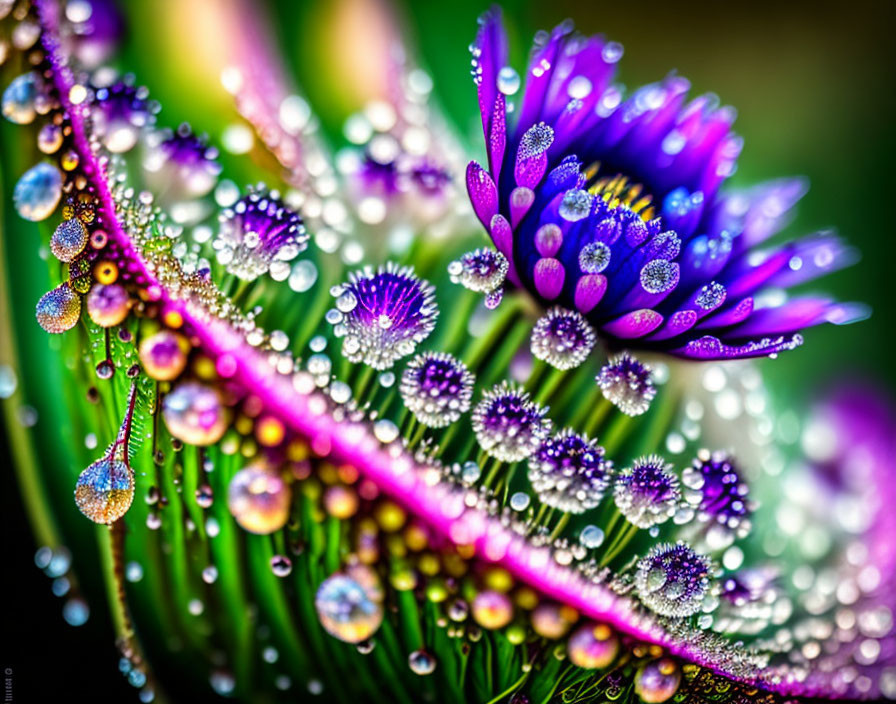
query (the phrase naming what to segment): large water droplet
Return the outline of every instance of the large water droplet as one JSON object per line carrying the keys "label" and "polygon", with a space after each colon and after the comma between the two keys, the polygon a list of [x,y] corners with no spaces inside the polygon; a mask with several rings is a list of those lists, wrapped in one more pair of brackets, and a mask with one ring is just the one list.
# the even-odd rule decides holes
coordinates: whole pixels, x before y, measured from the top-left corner
{"label": "large water droplet", "polygon": [[76,325],[80,317],[81,305],[81,299],[66,282],[42,296],[36,307],[36,320],[44,330],[50,333],[63,333]]}
{"label": "large water droplet", "polygon": [[269,534],[283,527],[288,519],[292,491],[279,475],[260,466],[249,466],[236,473],[230,483],[228,490],[228,509],[242,528],[255,534]]}
{"label": "large water droplet", "polygon": [[79,219],[71,218],[62,222],[56,229],[51,237],[50,248],[53,254],[62,262],[70,262],[83,250],[87,243],[88,237],[87,231]]}
{"label": "large water droplet", "polygon": [[382,593],[375,574],[369,568],[359,567],[351,570],[351,574],[343,573],[336,573],[324,580],[317,592],[315,599],[315,607],[322,626],[331,635],[345,642],[358,643],[368,640],[379,628],[383,618]]}
{"label": "large water droplet", "polygon": [[39,80],[35,73],[30,72],[19,76],[12,81],[3,93],[2,102],[2,113],[10,121],[17,124],[30,124],[37,116],[36,104],[39,93]]}
{"label": "large water droplet", "polygon": [[196,382],[189,381],[179,385],[163,398],[163,416],[169,431],[176,438],[186,443],[199,446],[212,445],[222,437],[228,426],[229,415],[222,402],[220,395],[216,389]]}
{"label": "large water droplet", "polygon": [[513,95],[519,90],[521,82],[520,77],[516,70],[508,66],[506,66],[500,69],[497,78],[497,87],[500,92],[508,96]]}
{"label": "large water droplet", "polygon": [[56,208],[61,198],[62,178],[60,171],[54,166],[48,163],[39,163],[24,173],[15,186],[13,197],[15,207],[19,215],[26,220],[35,221],[41,221],[50,216]]}
{"label": "large water droplet", "polygon": [[566,192],[559,208],[559,213],[566,221],[575,222],[584,219],[589,215],[593,201],[593,197],[586,191],[578,189],[573,189]]}
{"label": "large water droplet", "polygon": [[134,476],[129,466],[123,461],[106,456],[88,466],[80,475],[77,481],[75,491],[75,501],[80,511],[92,521],[102,524],[111,524],[121,518],[130,507],[134,494]]}

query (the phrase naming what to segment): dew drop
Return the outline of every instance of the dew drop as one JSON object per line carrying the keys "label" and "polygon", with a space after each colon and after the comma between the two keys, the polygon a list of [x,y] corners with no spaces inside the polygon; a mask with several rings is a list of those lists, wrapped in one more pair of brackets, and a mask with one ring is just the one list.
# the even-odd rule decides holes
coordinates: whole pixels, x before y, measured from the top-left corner
{"label": "dew drop", "polygon": [[411,653],[408,657],[408,664],[410,668],[415,674],[423,676],[431,674],[436,668],[436,662],[435,657],[423,650],[418,650]]}
{"label": "dew drop", "polygon": [[121,518],[130,507],[134,496],[134,479],[133,472],[125,462],[111,456],[106,456],[88,466],[80,475],[77,481],[75,491],[75,502],[81,512],[92,521],[101,524],[111,524]]}
{"label": "dew drop", "polygon": [[49,333],[62,333],[74,327],[80,318],[81,306],[81,299],[71,288],[68,283],[64,283],[42,296],[36,307],[36,319],[40,326]]}
{"label": "dew drop", "polygon": [[509,66],[505,66],[498,71],[497,82],[497,87],[500,92],[508,96],[513,95],[519,90],[521,83],[520,77],[516,70]]}
{"label": "dew drop", "polygon": [[38,77],[35,73],[29,72],[14,79],[5,90],[2,97],[2,111],[5,118],[11,122],[22,125],[29,124],[34,121],[37,114],[36,105],[39,93]]}
{"label": "dew drop", "polygon": [[273,574],[278,577],[283,578],[288,576],[292,571],[292,563],[290,559],[283,555],[276,555],[271,558],[270,563]]}
{"label": "dew drop", "polygon": [[41,162],[24,173],[15,186],[13,197],[15,207],[19,215],[26,220],[37,222],[45,219],[51,215],[56,208],[61,198],[62,178],[60,171],[53,165]]}

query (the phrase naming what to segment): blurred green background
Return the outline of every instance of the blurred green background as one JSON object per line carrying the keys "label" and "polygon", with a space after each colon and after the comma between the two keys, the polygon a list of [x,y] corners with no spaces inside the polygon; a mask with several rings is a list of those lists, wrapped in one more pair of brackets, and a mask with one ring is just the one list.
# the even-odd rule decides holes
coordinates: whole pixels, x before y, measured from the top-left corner
{"label": "blurred green background", "polygon": [[[874,308],[871,320],[843,328],[825,326],[809,331],[803,348],[762,364],[776,394],[792,402],[845,373],[869,375],[896,390],[890,338],[896,322],[896,306],[891,304],[893,258],[894,129],[894,18],[896,3],[886,1],[791,3],[648,2],[632,3],[515,0],[503,3],[515,66],[522,68],[533,33],[572,16],[581,32],[604,34],[626,46],[619,77],[629,88],[658,79],[674,69],[691,80],[694,93],[711,91],[739,111],[736,129],[747,141],[734,182],[742,185],[786,175],[807,175],[812,185],[785,237],[834,227],[863,253],[859,264],[808,287],[831,292],[842,299],[867,301]],[[341,144],[341,122],[364,102],[357,89],[383,26],[367,19],[383,11],[375,0],[274,0],[268,4],[281,51],[335,146]],[[215,32],[206,20],[217,2],[162,0],[126,4],[132,35],[123,61],[163,104],[162,123],[175,124],[185,119],[215,137],[223,127],[220,114],[209,106],[230,110],[228,98],[203,64],[213,62],[203,53],[216,48],[201,34]],[[477,16],[491,3],[483,1],[405,2],[392,6],[411,53],[433,75],[438,100],[472,150],[481,150],[474,90],[469,75],[468,45],[474,36]]]}
{"label": "blurred green background", "polygon": [[[891,302],[894,254],[891,207],[894,190],[894,21],[896,3],[863,1],[784,4],[760,1],[727,3],[705,0],[686,3],[651,2],[629,3],[516,0],[504,3],[515,65],[521,70],[533,32],[572,16],[582,32],[600,32],[626,45],[619,78],[630,87],[658,79],[674,68],[691,80],[695,92],[712,91],[740,111],[736,126],[747,142],[734,182],[744,185],[779,176],[803,174],[812,185],[785,237],[834,226],[864,254],[859,264],[813,285],[845,299],[869,302],[875,310],[870,320],[843,328],[827,326],[809,331],[803,348],[761,364],[772,389],[782,402],[800,404],[803,398],[845,374],[869,376],[896,393],[896,370],[891,362],[890,332],[896,327],[896,307]],[[224,0],[132,0],[123,5],[130,29],[118,65],[136,76],[163,105],[159,123],[172,126],[186,120],[217,141],[224,127],[238,120],[212,66],[228,52],[214,22]],[[340,146],[342,121],[363,104],[365,64],[373,62],[382,23],[360,23],[360,35],[346,35],[353,19],[377,14],[377,0],[255,0],[256,6],[270,11],[280,51],[312,104],[334,146]],[[100,669],[92,691],[106,700],[131,701],[132,693],[114,673],[115,658],[104,611],[98,607],[84,630],[60,629],[59,602],[49,594],[47,580],[29,565],[33,552],[31,540],[14,542],[15,554],[8,563],[21,568],[9,606],[27,605],[30,616],[13,638],[20,662],[55,663],[59,687],[67,691],[72,677]],[[476,101],[470,77],[468,45],[476,31],[476,17],[490,4],[486,1],[406,2],[394,5],[410,51],[433,76],[437,98],[475,155],[481,150]],[[25,523],[16,487],[4,485],[3,510],[7,535],[19,535]],[[52,633],[30,648],[27,636]],[[17,679],[21,691],[28,674]]]}

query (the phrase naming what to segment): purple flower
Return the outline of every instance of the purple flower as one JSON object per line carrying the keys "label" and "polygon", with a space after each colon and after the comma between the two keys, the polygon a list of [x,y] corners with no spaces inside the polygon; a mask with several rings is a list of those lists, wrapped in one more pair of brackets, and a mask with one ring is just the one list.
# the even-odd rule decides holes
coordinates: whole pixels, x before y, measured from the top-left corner
{"label": "purple flower", "polygon": [[554,307],[538,320],[532,331],[530,346],[533,356],[560,370],[568,370],[579,366],[589,355],[596,341],[594,330],[581,314],[576,311],[571,311],[558,307]]}
{"label": "purple flower", "polygon": [[353,363],[362,362],[376,369],[388,369],[399,359],[413,353],[416,346],[432,332],[438,312],[433,294],[434,288],[427,282],[420,280],[410,267],[400,267],[390,262],[375,272],[371,267],[351,274],[348,283],[333,288],[332,292],[336,299],[336,308],[328,313],[327,318],[334,326],[334,333],[343,339],[342,354]]}
{"label": "purple flower", "polygon": [[472,412],[472,426],[480,447],[490,455],[504,462],[516,462],[531,456],[549,435],[551,424],[545,416],[548,411],[530,400],[528,393],[505,381],[483,394],[483,398]]}
{"label": "purple flower", "polygon": [[604,459],[604,448],[589,440],[568,429],[546,440],[529,460],[528,477],[539,498],[544,504],[575,514],[594,508],[600,503],[608,483],[612,462]]}
{"label": "purple flower", "polygon": [[670,472],[672,465],[666,463],[662,457],[653,455],[636,459],[630,468],[624,469],[616,478],[614,492],[615,503],[620,512],[632,523],[640,528],[649,528],[667,521],[675,512],[681,499],[678,478]]}
{"label": "purple flower", "polygon": [[470,408],[474,381],[474,377],[463,362],[444,352],[426,352],[417,356],[408,364],[401,378],[400,392],[405,405],[421,423],[429,427],[444,427],[457,420]]}
{"label": "purple flower", "polygon": [[219,232],[213,244],[218,262],[225,266],[228,272],[241,279],[251,281],[268,272],[277,280],[284,280],[290,273],[289,262],[305,249],[309,238],[301,217],[283,203],[277,191],[269,191],[263,186],[259,186],[221,214]]}
{"label": "purple flower", "polygon": [[650,367],[642,363],[624,351],[613,357],[602,368],[596,380],[605,398],[618,407],[621,411],[630,416],[640,415],[647,411],[656,393],[652,380]]}
{"label": "purple flower", "polygon": [[136,145],[142,129],[154,123],[158,105],[149,100],[149,92],[145,87],[133,85],[129,80],[119,81],[108,86],[96,88],[92,112],[96,132],[101,137],[103,144],[109,151],[117,153],[127,152]]}
{"label": "purple flower", "polygon": [[711,453],[706,450],[701,450],[691,467],[684,469],[682,482],[699,496],[698,516],[702,521],[713,522],[714,528],[721,529],[721,537],[725,537],[724,542],[730,542],[736,536],[743,537],[749,531],[751,507],[747,497],[748,489],[737,468],[726,454],[721,452]]}
{"label": "purple flower", "polygon": [[821,234],[761,251],[757,247],[783,227],[805,187],[800,180],[773,181],[745,191],[720,192],[723,182],[734,172],[742,141],[730,131],[735,112],[704,95],[687,101],[688,81],[675,75],[637,90],[626,99],[612,79],[623,48],[602,38],[576,35],[568,22],[536,38],[522,95],[509,112],[506,101],[519,87],[520,79],[507,64],[507,41],[497,9],[485,14],[471,52],[488,157],[487,169],[472,161],[467,169],[467,184],[474,211],[510,264],[508,278],[547,304],[558,304],[585,314],[608,345],[661,350],[684,358],[711,359],[772,355],[801,343],[800,330],[823,322],[848,323],[867,315],[864,306],[836,303],[822,296],[804,296],[781,302],[767,292],[786,289],[853,262],[856,255],[832,234]]}
{"label": "purple flower", "polygon": [[168,194],[175,200],[195,198],[203,196],[210,192],[217,182],[222,166],[217,162],[218,152],[214,147],[208,146],[205,139],[194,134],[188,125],[182,123],[174,134],[169,131],[161,131],[153,135],[143,165],[149,182],[161,192]]}
{"label": "purple flower", "polygon": [[655,545],[638,563],[635,575],[635,586],[641,600],[646,606],[660,615],[678,618],[689,616],[699,611],[710,588],[710,561],[683,543]]}

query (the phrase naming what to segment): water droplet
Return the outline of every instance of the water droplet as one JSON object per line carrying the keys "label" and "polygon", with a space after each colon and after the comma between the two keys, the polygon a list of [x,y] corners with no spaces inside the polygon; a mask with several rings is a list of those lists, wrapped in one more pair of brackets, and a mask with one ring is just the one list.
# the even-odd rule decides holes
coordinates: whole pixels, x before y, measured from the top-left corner
{"label": "water droplet", "polygon": [[520,89],[521,80],[519,75],[516,70],[509,66],[505,66],[499,70],[497,78],[497,87],[499,91],[505,95],[513,95]]}
{"label": "water droplet", "polygon": [[396,440],[399,434],[399,428],[391,421],[384,419],[374,423],[374,434],[379,441],[385,444],[391,443]]}
{"label": "water droplet", "polygon": [[592,83],[587,77],[580,75],[575,77],[568,83],[567,91],[570,98],[581,100],[587,97],[592,92]]}
{"label": "water droplet", "polygon": [[106,380],[110,379],[114,375],[115,367],[111,360],[102,360],[96,367],[96,373],[98,378]]}
{"label": "water droplet", "polygon": [[190,346],[186,339],[176,333],[166,330],[161,330],[156,333],[143,339],[140,344],[138,354],[140,361],[147,375],[158,381],[171,381],[181,374],[187,363],[187,356]]}
{"label": "water droplet", "polygon": [[144,577],[144,571],[142,565],[136,561],[131,561],[126,565],[125,572],[125,577],[129,582],[134,583],[138,582]]}
{"label": "water droplet", "polygon": [[574,222],[587,218],[590,212],[593,200],[593,196],[586,191],[579,189],[573,189],[566,192],[559,208],[559,214],[567,221]]}
{"label": "water droplet", "polygon": [[230,483],[228,490],[228,509],[243,529],[256,534],[269,534],[283,527],[288,519],[291,499],[291,490],[279,475],[260,466],[249,466],[236,473]]}
{"label": "water droplet", "polygon": [[108,455],[88,466],[80,475],[76,483],[75,501],[80,511],[92,521],[102,524],[111,524],[121,518],[130,507],[134,494],[134,480],[133,473],[127,463]]}
{"label": "water droplet", "polygon": [[424,650],[418,650],[411,653],[408,657],[408,664],[410,668],[415,674],[423,676],[431,674],[436,668],[436,658]]}
{"label": "water droplet", "polygon": [[622,58],[624,51],[623,45],[617,42],[610,41],[604,46],[601,53],[605,62],[610,63],[616,63]]}
{"label": "water droplet", "polygon": [[323,581],[315,596],[315,607],[322,626],[330,634],[340,640],[350,643],[360,643],[369,639],[379,628],[383,618],[382,591],[375,573],[369,567],[356,567],[345,573],[335,573]]}
{"label": "water droplet", "polygon": [[83,600],[79,598],[74,598],[67,601],[63,608],[63,617],[69,625],[77,627],[86,623],[89,617],[90,612],[87,603]]}
{"label": "water droplet", "polygon": [[37,115],[36,104],[40,92],[39,79],[35,73],[29,72],[14,79],[5,90],[2,97],[2,113],[11,122],[22,125],[31,123]]}
{"label": "water droplet", "polygon": [[591,549],[599,547],[603,543],[605,536],[603,531],[598,527],[594,525],[588,525],[581,531],[580,540],[584,546]]}
{"label": "water droplet", "polygon": [[591,242],[582,247],[578,259],[580,268],[584,274],[594,274],[599,273],[605,270],[609,263],[611,258],[611,250],[609,246],[602,242]]}
{"label": "water droplet", "polygon": [[81,299],[71,288],[68,283],[64,283],[42,296],[36,307],[36,319],[40,326],[49,333],[62,333],[74,327],[80,318],[81,306]]}
{"label": "water droplet", "polygon": [[37,222],[45,219],[51,215],[56,208],[61,198],[62,178],[59,169],[50,164],[41,162],[24,173],[15,186],[13,197],[16,210],[21,217],[27,220]]}
{"label": "water droplet", "polygon": [[127,290],[119,284],[98,284],[92,287],[87,297],[87,308],[88,314],[92,321],[101,327],[106,328],[112,327],[121,323],[125,320],[130,310],[131,301]]}
{"label": "water droplet", "polygon": [[72,218],[63,221],[55,230],[50,241],[50,248],[55,257],[63,262],[70,262],[85,249],[88,239],[88,234],[82,222],[76,218]]}
{"label": "water droplet", "polygon": [[461,478],[466,483],[471,484],[477,481],[481,475],[481,469],[477,463],[472,461],[466,461],[461,470]]}
{"label": "water droplet", "polygon": [[163,416],[170,433],[176,438],[191,445],[204,446],[214,444],[222,437],[228,426],[228,414],[216,389],[193,381],[178,384],[163,400]]}
{"label": "water droplet", "polygon": [[510,498],[510,505],[513,510],[518,511],[524,511],[530,504],[530,499],[529,495],[523,492],[515,492]]}
{"label": "water droplet", "polygon": [[39,150],[46,154],[55,154],[63,144],[63,135],[61,127],[53,123],[49,123],[43,126],[38,134],[37,143]]}
{"label": "water droplet", "polygon": [[283,578],[288,576],[292,571],[292,563],[290,559],[283,555],[276,555],[271,558],[270,563],[273,574],[278,577]]}
{"label": "water droplet", "polygon": [[604,624],[589,623],[580,627],[573,633],[568,642],[567,649],[570,661],[580,667],[587,669],[602,669],[608,666],[615,658],[618,651],[619,643],[611,628]]}

